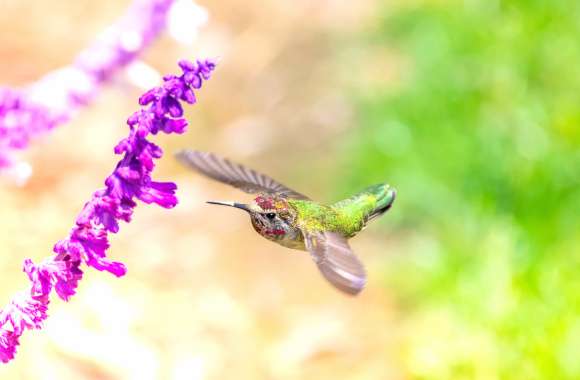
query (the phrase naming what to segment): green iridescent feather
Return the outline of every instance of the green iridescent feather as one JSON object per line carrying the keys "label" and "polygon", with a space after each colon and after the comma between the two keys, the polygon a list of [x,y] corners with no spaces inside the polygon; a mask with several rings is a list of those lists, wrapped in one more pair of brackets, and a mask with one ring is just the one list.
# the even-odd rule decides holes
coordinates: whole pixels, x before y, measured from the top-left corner
{"label": "green iridescent feather", "polygon": [[337,232],[346,237],[351,237],[363,229],[367,221],[384,212],[392,202],[395,195],[394,191],[388,184],[381,184],[372,186],[353,196],[329,206],[306,200],[297,200],[291,199],[287,202],[297,211],[297,222],[300,228],[310,231],[326,231]]}

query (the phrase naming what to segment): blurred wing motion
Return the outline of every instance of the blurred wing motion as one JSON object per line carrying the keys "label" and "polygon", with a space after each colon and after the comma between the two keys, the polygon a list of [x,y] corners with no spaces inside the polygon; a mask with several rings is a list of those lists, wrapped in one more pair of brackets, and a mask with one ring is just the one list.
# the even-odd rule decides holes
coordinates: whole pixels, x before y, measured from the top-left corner
{"label": "blurred wing motion", "polygon": [[351,295],[356,295],[363,289],[366,283],[366,273],[362,264],[352,251],[348,244],[347,239],[337,233],[325,232],[323,233],[305,233],[305,241],[307,249],[311,254],[320,271],[327,280],[340,290]]}
{"label": "blurred wing motion", "polygon": [[269,193],[289,198],[309,200],[309,198],[295,191],[290,189],[269,177],[246,167],[223,158],[219,157],[212,153],[189,150],[184,150],[177,153],[176,157],[180,162],[193,169],[215,180],[228,184],[248,193],[258,193],[262,192]]}

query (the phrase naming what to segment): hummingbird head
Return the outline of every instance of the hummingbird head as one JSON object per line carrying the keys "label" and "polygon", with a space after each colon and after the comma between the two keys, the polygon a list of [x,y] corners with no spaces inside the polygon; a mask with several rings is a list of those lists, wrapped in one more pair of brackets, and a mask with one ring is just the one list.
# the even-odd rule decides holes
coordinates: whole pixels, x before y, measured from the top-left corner
{"label": "hummingbird head", "polygon": [[254,199],[251,203],[245,204],[234,202],[208,201],[207,203],[229,206],[241,209],[249,213],[253,227],[261,235],[271,240],[278,240],[286,238],[294,238],[297,232],[293,225],[296,218],[296,213],[293,208],[289,206],[287,201],[283,198],[268,194],[261,194]]}

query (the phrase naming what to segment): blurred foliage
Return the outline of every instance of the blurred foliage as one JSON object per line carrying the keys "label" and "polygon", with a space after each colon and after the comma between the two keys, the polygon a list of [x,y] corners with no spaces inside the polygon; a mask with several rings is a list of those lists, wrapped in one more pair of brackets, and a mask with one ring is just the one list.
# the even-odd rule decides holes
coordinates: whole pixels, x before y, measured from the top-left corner
{"label": "blurred foliage", "polygon": [[355,88],[360,126],[350,131],[342,146],[343,164],[336,188],[346,192],[360,190],[362,184],[389,181],[400,193],[392,213],[380,221],[385,233],[401,237],[402,243],[384,257],[385,286],[392,288],[400,303],[405,337],[402,353],[409,375],[416,379],[580,379],[580,283],[576,272],[580,262],[580,91],[580,47],[578,43],[580,3],[565,1],[500,1],[472,0],[424,2],[385,10],[372,31],[363,37],[370,49],[393,49],[409,65],[400,85],[379,84]]}

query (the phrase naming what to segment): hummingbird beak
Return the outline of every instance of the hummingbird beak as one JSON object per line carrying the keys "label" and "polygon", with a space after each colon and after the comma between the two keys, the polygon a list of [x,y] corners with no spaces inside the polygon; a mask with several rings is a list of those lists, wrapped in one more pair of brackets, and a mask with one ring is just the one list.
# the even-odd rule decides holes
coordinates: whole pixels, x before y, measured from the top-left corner
{"label": "hummingbird beak", "polygon": [[248,205],[240,203],[235,202],[221,201],[208,201],[205,203],[211,204],[228,206],[238,208],[249,212],[249,208]]}

